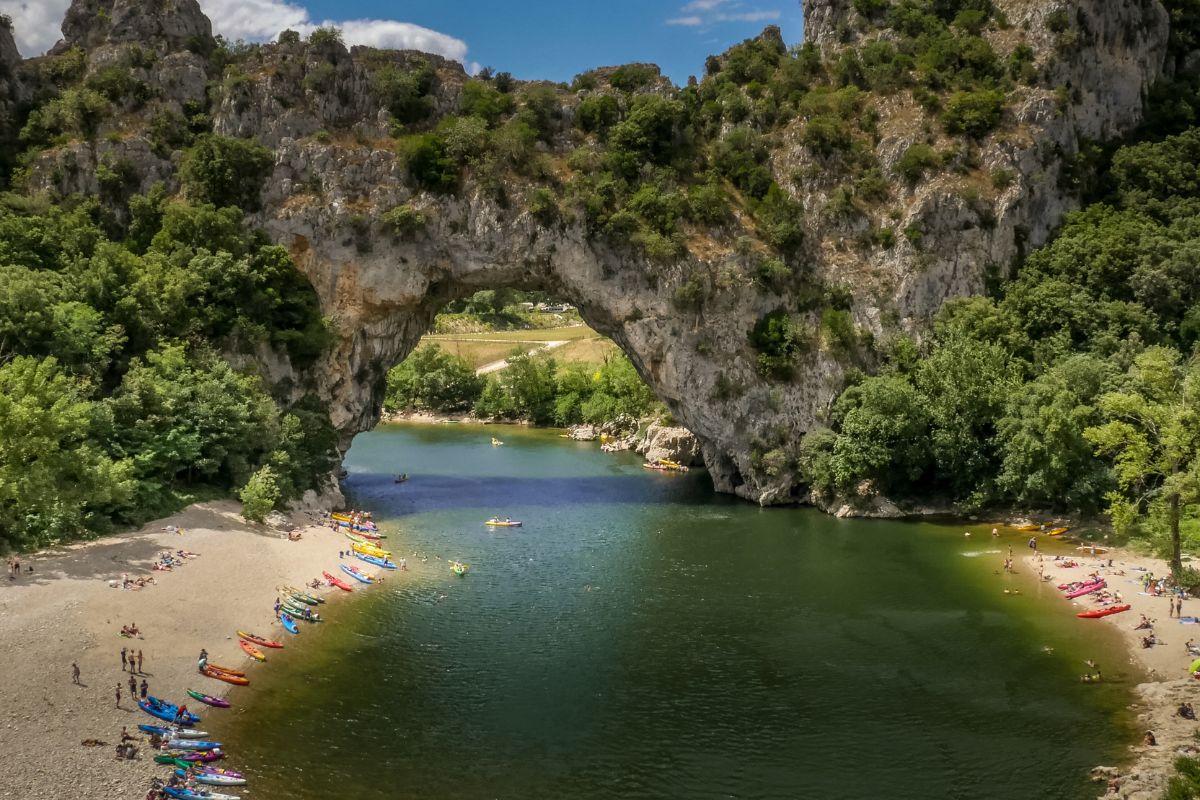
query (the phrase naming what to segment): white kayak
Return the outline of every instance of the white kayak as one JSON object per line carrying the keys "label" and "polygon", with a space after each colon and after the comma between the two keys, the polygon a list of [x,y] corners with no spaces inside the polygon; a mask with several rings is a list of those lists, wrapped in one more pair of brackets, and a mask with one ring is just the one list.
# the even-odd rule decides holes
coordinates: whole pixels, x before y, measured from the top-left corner
{"label": "white kayak", "polygon": [[247,783],[246,778],[236,777],[214,773],[208,773],[200,772],[192,776],[196,782],[212,785],[225,786],[241,786]]}

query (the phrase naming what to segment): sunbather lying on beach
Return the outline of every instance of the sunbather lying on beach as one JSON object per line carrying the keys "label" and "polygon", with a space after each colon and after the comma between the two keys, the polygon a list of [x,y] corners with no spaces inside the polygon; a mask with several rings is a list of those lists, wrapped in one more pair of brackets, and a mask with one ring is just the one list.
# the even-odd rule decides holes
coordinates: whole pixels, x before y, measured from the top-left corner
{"label": "sunbather lying on beach", "polygon": [[1142,629],[1148,629],[1153,627],[1153,621],[1147,618],[1146,615],[1142,614],[1139,622],[1134,628],[1135,630]]}
{"label": "sunbather lying on beach", "polygon": [[1156,645],[1157,643],[1156,637],[1151,633],[1151,635],[1143,636],[1141,640],[1141,644],[1144,649],[1148,649]]}

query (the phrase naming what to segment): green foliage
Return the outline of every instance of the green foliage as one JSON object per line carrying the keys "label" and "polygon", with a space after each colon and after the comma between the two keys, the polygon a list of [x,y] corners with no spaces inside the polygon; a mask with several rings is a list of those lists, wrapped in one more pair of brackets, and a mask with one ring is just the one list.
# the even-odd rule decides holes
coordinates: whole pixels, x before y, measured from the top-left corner
{"label": "green foliage", "polygon": [[762,137],[749,127],[735,127],[711,147],[713,164],[719,172],[741,190],[754,198],[762,198],[770,187],[773,179],[769,170],[765,165],[767,158],[767,149]]}
{"label": "green foliage", "polygon": [[684,118],[684,108],[679,101],[665,99],[656,95],[642,95],[635,99],[631,110],[626,119],[611,128],[609,139],[609,160],[613,171],[628,178],[636,176],[642,164],[647,163],[662,165],[669,164],[675,154],[675,147],[681,135],[680,127]]}
{"label": "green foliage", "polygon": [[994,90],[957,91],[948,98],[942,117],[942,123],[947,133],[964,135],[977,139],[982,138],[998,126],[1001,120],[1005,104],[1005,96],[1001,92]]}
{"label": "green foliage", "polygon": [[656,79],[659,74],[658,70],[655,66],[640,64],[631,64],[619,67],[612,72],[609,77],[609,82],[612,87],[620,91],[632,92],[647,85]]}
{"label": "green foliage", "polygon": [[777,309],[758,320],[750,333],[749,339],[751,346],[759,352],[757,363],[760,373],[768,377],[781,380],[790,378],[799,358],[812,344],[811,332],[800,315],[793,315],[782,309]]}
{"label": "green foliage", "polygon": [[426,133],[409,136],[400,140],[397,145],[397,152],[407,168],[409,175],[422,187],[431,191],[446,193],[454,191],[458,185],[460,177],[460,165],[450,154],[445,140],[438,133]]}
{"label": "green foliage", "polygon": [[476,375],[464,360],[442,351],[437,344],[417,349],[403,362],[388,373],[384,406],[389,411],[417,410],[453,413],[469,410],[476,402],[483,390],[484,380]]}
{"label": "green foliage", "polygon": [[512,112],[515,104],[512,96],[501,92],[484,81],[476,80],[469,80],[463,85],[462,104],[462,110],[465,114],[478,117],[484,120],[490,125],[494,125],[504,116]]}
{"label": "green foliage", "polygon": [[197,138],[194,145],[185,151],[180,168],[180,178],[189,197],[196,202],[211,204],[218,207],[233,206],[248,211],[258,210],[260,203],[260,195],[263,184],[273,169],[274,157],[271,151],[255,141],[225,137],[214,134],[203,134]]}
{"label": "green foliage", "polygon": [[403,204],[384,213],[381,219],[384,224],[391,228],[396,235],[403,239],[411,239],[428,224],[425,215],[408,204]]}
{"label": "green foliage", "polygon": [[619,118],[620,110],[616,99],[610,95],[594,95],[581,100],[575,114],[575,123],[581,130],[591,133],[604,134]]}
{"label": "green foliage", "polygon": [[263,466],[250,477],[239,492],[239,498],[242,503],[242,515],[246,520],[259,523],[264,522],[267,515],[275,506],[279,502],[281,494],[274,470],[269,466]]}
{"label": "green foliage", "polygon": [[929,170],[938,168],[941,163],[941,158],[934,148],[924,143],[918,143],[910,146],[898,160],[895,165],[896,172],[910,184],[914,184],[920,181]]}
{"label": "green foliage", "polygon": [[392,115],[400,124],[411,124],[425,119],[432,112],[433,104],[430,95],[437,76],[430,64],[422,59],[405,70],[389,63],[379,69],[371,76],[371,88],[375,97]]}
{"label": "green foliage", "polygon": [[111,112],[111,105],[105,97],[92,89],[82,88],[71,88],[30,113],[26,123],[20,132],[20,140],[28,145],[39,146],[64,142],[77,137],[90,139],[94,137],[102,120]]}
{"label": "green foliage", "polygon": [[331,47],[344,46],[342,34],[341,30],[335,27],[329,26],[324,26],[314,29],[308,39],[310,45],[317,48],[327,48]]}
{"label": "green foliage", "polygon": [[32,548],[67,539],[87,530],[103,530],[110,518],[126,511],[134,488],[129,463],[114,461],[103,449],[96,434],[103,427],[102,408],[89,399],[89,386],[65,373],[54,358],[18,357],[0,366],[0,542],[9,547]]}

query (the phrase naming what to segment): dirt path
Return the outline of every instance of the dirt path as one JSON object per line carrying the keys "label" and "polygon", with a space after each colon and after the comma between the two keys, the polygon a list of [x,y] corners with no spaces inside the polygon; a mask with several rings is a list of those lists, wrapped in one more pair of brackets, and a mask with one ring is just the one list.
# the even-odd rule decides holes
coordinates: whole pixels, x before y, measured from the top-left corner
{"label": "dirt path", "polygon": [[[525,355],[531,355],[535,353],[548,351],[568,344],[572,341],[581,341],[579,340],[554,340],[556,341],[538,342],[539,346],[526,351]],[[503,370],[509,365],[510,358],[491,362],[480,367],[476,371],[476,375],[480,376]],[[492,341],[490,340],[472,340],[475,341]],[[529,342],[516,342],[518,344],[527,343]]]}

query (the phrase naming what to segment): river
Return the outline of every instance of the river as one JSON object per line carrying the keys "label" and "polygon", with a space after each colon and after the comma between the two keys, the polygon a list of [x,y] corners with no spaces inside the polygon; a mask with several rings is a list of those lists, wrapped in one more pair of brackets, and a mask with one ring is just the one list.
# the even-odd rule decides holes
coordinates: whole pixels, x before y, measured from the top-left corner
{"label": "river", "polygon": [[[373,510],[396,557],[407,557],[411,571],[389,574],[385,583],[326,606],[332,621],[306,631],[254,671],[252,690],[235,693],[234,724],[218,730],[232,754],[228,764],[251,775],[251,798],[521,798],[1094,798],[1088,768],[1120,759],[1132,737],[1127,658],[1109,627],[1076,619],[1027,575],[999,575],[1002,548],[1024,552],[1023,535],[989,536],[990,527],[834,519],[807,509],[763,509],[713,493],[702,471],[677,476],[646,471],[632,454],[608,455],[550,432],[509,427],[392,425],[358,436],[348,456],[346,488],[353,504]],[[1109,684],[1087,685],[1077,680],[1086,657],[1100,658]],[[489,530],[481,523],[493,514],[525,520],[522,528]],[[450,573],[448,558],[471,564],[464,579]],[[392,477],[403,470],[411,480],[397,486]]]}

